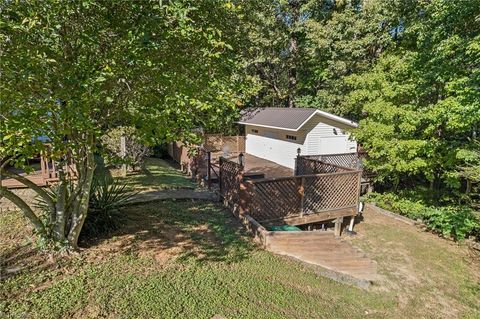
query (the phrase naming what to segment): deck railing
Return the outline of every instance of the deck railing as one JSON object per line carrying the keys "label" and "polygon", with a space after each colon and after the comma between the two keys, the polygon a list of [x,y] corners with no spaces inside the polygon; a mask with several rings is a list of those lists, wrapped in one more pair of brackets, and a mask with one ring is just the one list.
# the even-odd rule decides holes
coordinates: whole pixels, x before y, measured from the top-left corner
{"label": "deck railing", "polygon": [[363,171],[317,161],[314,167],[308,160],[305,167],[315,170],[315,173],[304,174],[288,177],[258,180],[243,180],[243,167],[235,162],[222,158],[220,168],[220,192],[225,202],[232,206],[238,205],[241,210],[247,213],[258,221],[267,223],[274,222],[285,222],[297,218],[302,218],[308,215],[325,213],[337,211],[348,211],[347,215],[355,215],[358,209],[361,177]]}
{"label": "deck railing", "polygon": [[367,157],[366,152],[356,152],[354,153],[333,154],[315,155],[305,155],[297,156],[295,173],[299,175],[304,174],[312,174],[317,173],[322,170],[321,166],[325,163],[334,166],[345,168],[349,168],[357,170],[362,170],[362,178],[366,181],[371,180],[375,175],[374,173],[364,167],[364,161]]}

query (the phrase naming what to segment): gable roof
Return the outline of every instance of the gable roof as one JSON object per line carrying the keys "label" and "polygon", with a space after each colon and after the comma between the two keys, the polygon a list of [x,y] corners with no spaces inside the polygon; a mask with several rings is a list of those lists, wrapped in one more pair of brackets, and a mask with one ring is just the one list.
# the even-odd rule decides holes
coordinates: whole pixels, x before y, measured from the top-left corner
{"label": "gable roof", "polygon": [[268,108],[248,108],[241,111],[241,119],[236,123],[246,125],[253,125],[262,127],[275,128],[293,131],[297,131],[309,120],[315,115],[319,115],[330,120],[355,128],[359,125],[354,122],[327,112],[312,108],[282,108],[270,107]]}

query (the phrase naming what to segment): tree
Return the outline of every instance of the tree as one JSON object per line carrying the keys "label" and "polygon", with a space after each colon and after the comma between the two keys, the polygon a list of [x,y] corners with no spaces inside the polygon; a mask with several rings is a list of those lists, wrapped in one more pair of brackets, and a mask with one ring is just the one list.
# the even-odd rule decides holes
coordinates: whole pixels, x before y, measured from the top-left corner
{"label": "tree", "polygon": [[[197,138],[192,129],[200,126],[210,128],[225,123],[223,118],[231,117],[250,86],[239,70],[236,55],[236,46],[242,42],[241,7],[213,0],[191,1],[102,1],[88,0],[80,2],[27,0],[23,1],[5,1],[0,4],[0,101],[1,113],[0,142],[1,174],[18,180],[36,192],[49,206],[49,217],[44,221],[20,198],[5,187],[0,187],[1,195],[15,203],[32,223],[38,234],[73,249],[78,248],[78,238],[87,214],[93,172],[95,167],[94,156],[98,149],[98,138],[110,128],[120,125],[134,126],[146,142],[170,141],[175,139],[192,140]],[[24,161],[40,153],[55,161],[60,171],[55,197],[8,168],[12,166],[28,169]],[[63,168],[65,163],[72,160],[76,165],[77,180],[72,186]],[[47,137],[48,144],[41,142],[37,137]]]}
{"label": "tree", "polygon": [[385,12],[389,5],[386,1],[363,1],[324,1],[310,9],[311,16],[306,23],[305,31],[304,58],[299,90],[300,94],[296,97],[298,105],[302,107],[315,107],[357,120],[361,117],[361,105],[356,104],[345,98],[355,89],[348,82],[349,77],[370,70],[381,54],[388,46],[392,42],[392,38],[388,32],[397,22],[387,16]]}
{"label": "tree", "polygon": [[464,164],[462,157],[457,155],[461,150],[470,148],[477,135],[480,119],[480,53],[478,25],[480,17],[480,3],[476,1],[453,1],[435,0],[430,2],[414,1],[401,9],[401,31],[395,34],[397,43],[384,53],[372,69],[361,74],[352,75],[348,80],[354,89],[347,99],[363,105],[362,118],[356,136],[370,155],[369,166],[379,173],[379,178],[397,185],[402,181],[414,182],[418,185],[427,182],[432,190],[458,191],[461,185],[457,169]]}
{"label": "tree", "polygon": [[295,102],[298,88],[299,74],[302,57],[303,29],[308,14],[305,10],[308,6],[309,0],[282,0],[278,1],[258,1],[249,8],[250,13],[249,26],[249,37],[250,45],[244,52],[244,59],[247,72],[258,79],[259,88],[257,94],[253,98],[250,104],[257,106],[295,107]]}

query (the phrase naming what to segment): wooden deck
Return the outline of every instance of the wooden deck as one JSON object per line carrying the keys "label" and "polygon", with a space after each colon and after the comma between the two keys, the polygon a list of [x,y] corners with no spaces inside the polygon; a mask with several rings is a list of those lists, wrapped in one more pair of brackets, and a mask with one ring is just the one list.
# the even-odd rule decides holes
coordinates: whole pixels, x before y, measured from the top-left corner
{"label": "wooden deck", "polygon": [[[47,185],[47,180],[44,175],[42,175],[41,171],[36,171],[36,172],[26,175],[28,174],[20,174],[36,184],[37,185],[42,187]],[[11,178],[1,179],[1,185],[8,188],[25,188],[26,186],[15,179]]]}
{"label": "wooden deck", "polygon": [[[26,174],[23,170],[17,169],[12,169],[12,171],[24,177],[33,182],[37,185],[43,187],[47,186],[51,183],[57,182],[59,177],[57,168],[54,162],[43,157],[41,157],[40,162],[40,168],[29,174]],[[0,181],[2,186],[13,189],[18,188],[27,188],[24,184],[12,178],[5,178]],[[64,170],[69,178],[76,179],[76,169],[74,163],[69,164],[64,166]],[[37,165],[39,164],[30,166],[34,169],[39,166]]]}
{"label": "wooden deck", "polygon": [[[244,156],[244,172],[245,176],[257,176],[256,179],[261,179],[263,174],[263,178],[274,178],[294,176],[294,172],[293,169],[280,165],[274,162],[245,153]],[[235,162],[238,162],[238,154],[230,157],[225,157],[228,159]]]}

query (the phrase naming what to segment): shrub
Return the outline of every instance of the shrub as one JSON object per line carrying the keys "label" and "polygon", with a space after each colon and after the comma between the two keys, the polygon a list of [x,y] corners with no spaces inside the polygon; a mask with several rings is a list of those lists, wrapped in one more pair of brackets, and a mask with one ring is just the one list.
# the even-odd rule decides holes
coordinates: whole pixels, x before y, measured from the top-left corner
{"label": "shrub", "polygon": [[[143,166],[145,159],[152,154],[151,149],[143,144],[140,139],[136,134],[135,128],[131,127],[119,127],[109,131],[106,135],[102,136],[101,141],[104,148],[108,155],[109,160],[109,164],[119,165],[124,163],[130,165],[133,170],[135,170]],[[126,150],[125,158],[122,158],[120,141],[122,136],[125,136]]]}
{"label": "shrub", "polygon": [[427,228],[446,237],[450,237],[456,240],[462,240],[470,236],[480,236],[480,219],[477,213],[467,206],[446,206],[438,207],[427,205],[422,199],[415,199],[405,198],[397,194],[389,193],[372,193],[368,195],[367,200],[375,203],[380,207],[413,219],[420,219],[426,224]]}
{"label": "shrub", "polygon": [[94,237],[116,229],[121,225],[122,216],[119,209],[121,207],[128,203],[134,194],[133,190],[124,183],[117,179],[113,179],[106,174],[101,174],[96,176],[95,176],[92,182],[92,186],[89,204],[89,210],[81,235],[88,237]]}
{"label": "shrub", "polygon": [[[94,177],[92,183],[88,214],[85,221],[84,227],[82,228],[81,237],[94,237],[116,229],[120,226],[122,217],[119,208],[127,203],[135,193],[131,188],[117,179],[111,177],[103,172],[99,171]],[[37,200],[36,207],[45,212],[42,216],[48,222],[48,206],[42,198],[37,196]],[[57,193],[55,185],[46,190],[51,196],[55,203]],[[70,195],[73,191],[73,182],[66,188]],[[52,231],[51,227],[48,224],[47,231]]]}
{"label": "shrub", "polygon": [[460,240],[466,238],[471,235],[476,235],[480,234],[480,222],[471,209],[467,207],[443,207],[441,208],[431,208],[427,209],[423,219],[429,229],[441,234],[445,237],[451,237],[456,240]]}

